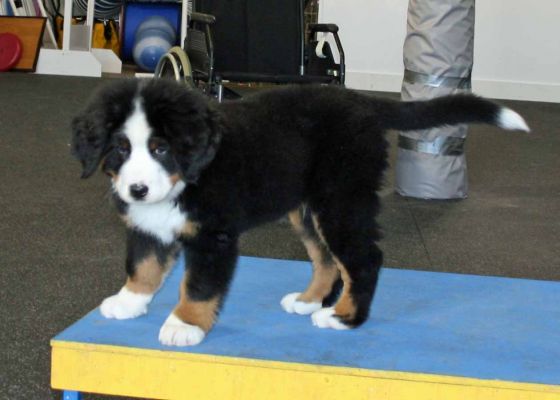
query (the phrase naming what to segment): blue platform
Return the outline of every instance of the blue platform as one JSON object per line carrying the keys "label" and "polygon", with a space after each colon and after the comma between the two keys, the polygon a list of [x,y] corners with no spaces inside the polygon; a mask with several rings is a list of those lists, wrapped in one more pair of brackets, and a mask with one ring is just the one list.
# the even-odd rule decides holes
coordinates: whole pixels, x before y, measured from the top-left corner
{"label": "blue platform", "polygon": [[160,345],[158,341],[159,328],[178,300],[178,286],[183,274],[182,267],[176,267],[150,306],[148,314],[134,320],[119,321],[102,318],[97,308],[53,339],[57,342],[74,342],[262,360],[374,370],[429,374],[556,386],[560,384],[560,282],[551,282],[416,271],[384,268],[368,322],[358,329],[347,331],[320,329],[311,325],[310,317],[284,313],[279,304],[280,300],[287,293],[304,290],[311,274],[310,264],[306,262],[241,257],[230,295],[215,327],[199,346],[184,348],[171,348]]}

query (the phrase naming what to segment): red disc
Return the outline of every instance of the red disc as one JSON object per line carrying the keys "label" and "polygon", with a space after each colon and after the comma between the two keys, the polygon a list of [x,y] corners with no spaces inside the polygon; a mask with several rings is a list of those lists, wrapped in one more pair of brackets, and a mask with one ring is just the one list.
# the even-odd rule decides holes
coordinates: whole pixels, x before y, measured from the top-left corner
{"label": "red disc", "polygon": [[15,66],[18,62],[22,54],[22,44],[19,38],[15,35],[11,33],[0,33],[0,72],[8,71]]}

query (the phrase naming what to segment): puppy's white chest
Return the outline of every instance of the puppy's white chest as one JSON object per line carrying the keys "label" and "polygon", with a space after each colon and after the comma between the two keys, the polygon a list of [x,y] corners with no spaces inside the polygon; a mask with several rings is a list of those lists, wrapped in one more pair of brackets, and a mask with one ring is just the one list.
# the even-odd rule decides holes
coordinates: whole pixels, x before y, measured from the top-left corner
{"label": "puppy's white chest", "polygon": [[170,244],[175,240],[186,222],[187,218],[187,213],[183,212],[175,202],[162,202],[154,204],[130,204],[128,210],[129,222],[135,227],[144,232],[155,236],[165,244]]}

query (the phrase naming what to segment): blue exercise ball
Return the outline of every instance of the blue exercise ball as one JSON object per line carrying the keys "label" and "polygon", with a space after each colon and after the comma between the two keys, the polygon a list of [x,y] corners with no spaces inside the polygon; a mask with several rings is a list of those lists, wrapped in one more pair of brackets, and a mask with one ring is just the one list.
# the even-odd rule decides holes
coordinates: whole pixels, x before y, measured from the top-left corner
{"label": "blue exercise ball", "polygon": [[133,48],[133,58],[136,64],[142,69],[146,71],[153,72],[159,60],[176,42],[176,32],[172,24],[166,18],[159,16],[153,16],[148,18],[139,25],[135,34],[135,40]]}

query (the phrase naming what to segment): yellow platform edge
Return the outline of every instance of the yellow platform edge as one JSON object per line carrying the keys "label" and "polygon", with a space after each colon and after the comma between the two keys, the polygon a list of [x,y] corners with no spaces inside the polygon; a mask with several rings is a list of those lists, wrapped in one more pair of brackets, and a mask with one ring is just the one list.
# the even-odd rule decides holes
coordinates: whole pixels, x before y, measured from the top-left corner
{"label": "yellow platform edge", "polygon": [[51,385],[55,389],[159,399],[236,400],[281,400],[285,399],[358,400],[430,400],[437,399],[502,400],[560,400],[560,386],[500,381],[393,371],[380,371],[352,368],[272,361],[143,349],[52,340],[52,354]]}

